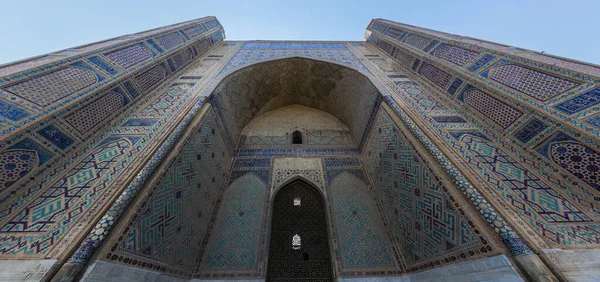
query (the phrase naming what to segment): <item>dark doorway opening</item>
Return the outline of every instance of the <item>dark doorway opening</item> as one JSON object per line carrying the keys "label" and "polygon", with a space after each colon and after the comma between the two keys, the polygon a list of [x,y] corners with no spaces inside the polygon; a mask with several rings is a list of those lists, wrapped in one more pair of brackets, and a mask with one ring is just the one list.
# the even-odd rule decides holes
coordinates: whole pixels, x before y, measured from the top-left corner
{"label": "dark doorway opening", "polygon": [[317,191],[302,180],[297,180],[282,188],[275,197],[273,204],[273,211],[267,273],[267,281],[333,281],[324,201],[321,195]]}

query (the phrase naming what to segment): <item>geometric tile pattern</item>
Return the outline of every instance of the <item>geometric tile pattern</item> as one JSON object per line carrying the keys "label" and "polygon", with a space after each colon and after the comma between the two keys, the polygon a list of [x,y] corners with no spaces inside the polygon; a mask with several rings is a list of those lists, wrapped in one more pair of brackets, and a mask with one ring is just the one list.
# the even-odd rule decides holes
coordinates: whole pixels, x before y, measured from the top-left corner
{"label": "geometric tile pattern", "polygon": [[586,119],[585,121],[590,124],[596,127],[600,128],[600,115],[597,115]]}
{"label": "geometric tile pattern", "polygon": [[[470,257],[491,251],[484,247],[479,236],[474,231],[474,227],[468,223],[468,219],[457,211],[449,197],[421,159],[405,136],[397,127],[385,111],[381,109],[378,114],[363,156],[367,169],[371,176],[376,192],[383,203],[383,207],[394,234],[397,238],[407,268],[415,267],[429,260],[436,258],[440,261],[449,255],[459,252],[467,253],[472,250]],[[453,258],[463,259],[458,254]]]}
{"label": "geometric tile pattern", "polygon": [[49,125],[36,132],[40,135],[61,149],[65,149],[75,142],[71,137],[66,134],[55,125]]}
{"label": "geometric tile pattern", "polygon": [[531,120],[520,129],[514,134],[515,138],[516,138],[523,143],[526,143],[540,133],[547,128],[547,125],[535,118]]}
{"label": "geometric tile pattern", "polygon": [[594,150],[577,141],[571,137],[561,132],[558,132],[541,144],[536,147],[536,151],[547,158],[551,160],[577,177],[587,183],[595,189],[600,191],[600,154]]}
{"label": "geometric tile pattern", "polygon": [[457,138],[470,158],[470,162],[474,164],[474,168],[478,169],[488,183],[492,183],[497,190],[507,198],[510,204],[516,208],[518,212],[527,214],[536,213],[539,218],[551,223],[566,222],[586,222],[591,220],[585,213],[557,192],[518,162],[487,140],[470,134],[466,134]]}
{"label": "geometric tile pattern", "polygon": [[13,151],[7,151],[0,154],[0,192],[3,191],[15,182],[26,175],[38,165],[38,158],[35,151],[21,150],[15,150]]}
{"label": "geometric tile pattern", "polygon": [[154,85],[160,81],[167,76],[167,72],[162,65],[157,65],[151,69],[137,76],[136,76],[134,80],[141,91],[145,92],[150,89]]}
{"label": "geometric tile pattern", "polygon": [[452,77],[452,76],[441,70],[427,63],[423,63],[420,69],[419,68],[419,73],[440,87],[444,89],[447,87]]}
{"label": "geometric tile pattern", "polygon": [[273,177],[272,181],[274,186],[272,187],[277,188],[281,186],[289,180],[296,177],[301,176],[306,179],[310,183],[318,187],[322,191],[324,191],[324,186],[322,176],[324,172],[320,169],[274,169],[272,173]]}
{"label": "geometric tile pattern", "polygon": [[486,54],[482,58],[477,61],[472,65],[469,67],[468,68],[469,71],[474,72],[478,71],[479,69],[494,59],[494,57]]}
{"label": "geometric tile pattern", "polygon": [[427,45],[430,41],[430,39],[414,34],[409,34],[404,40],[403,42],[417,49],[422,49],[427,46]]}
{"label": "geometric tile pattern", "polygon": [[491,120],[503,128],[507,128],[516,120],[524,114],[521,111],[495,98],[476,88],[466,88],[460,96],[459,99]]}
{"label": "geometric tile pattern", "polygon": [[178,46],[184,42],[183,38],[176,32],[170,34],[162,36],[157,38],[157,41],[164,47],[166,51],[170,50]]}
{"label": "geometric tile pattern", "polygon": [[201,34],[205,31],[200,25],[196,25],[186,29],[184,29],[184,31],[188,36],[192,38],[196,37]]}
{"label": "geometric tile pattern", "polygon": [[[54,124],[62,130],[59,126],[65,125],[65,132],[80,137],[67,123],[61,124],[61,119],[79,109],[83,109],[90,100],[95,102],[107,94],[107,87],[122,96],[126,104],[125,95],[118,87],[109,86],[123,82],[121,77],[101,85],[97,83],[80,91],[44,109],[27,103],[22,104],[37,111],[35,118],[48,118],[43,125],[23,120],[20,124],[12,123],[7,126],[4,121],[0,121],[3,132],[24,129],[20,125],[29,125],[31,130],[11,137],[0,144],[1,153],[18,150],[36,152],[39,164],[24,177],[22,177],[1,195],[0,216],[2,230],[33,229],[39,228],[47,230],[39,232],[4,231],[0,232],[0,252],[2,256],[36,258],[55,258],[69,256],[63,251],[74,246],[84,234],[89,224],[95,220],[99,214],[111,205],[125,183],[135,170],[145,165],[139,161],[145,159],[144,152],[150,148],[157,148],[160,143],[170,138],[170,129],[178,128],[174,118],[183,116],[190,105],[189,100],[199,98],[191,95],[171,97],[166,110],[160,113],[159,121],[153,126],[141,128],[122,128],[121,124],[132,117],[139,117],[139,109],[165,92],[153,93],[151,97],[140,97],[139,101],[112,127],[99,131],[99,126],[95,127],[96,132],[89,132],[91,136],[82,142],[70,145],[63,153],[59,146],[52,143],[65,145],[63,137],[48,140],[39,132],[52,133],[44,128],[50,124]],[[104,79],[101,75],[104,71],[97,68],[87,61],[88,57],[99,56],[110,51],[98,50],[98,53],[72,56],[42,68],[29,70],[26,75],[0,78],[3,83],[9,82],[14,86],[31,78],[42,77],[55,71],[67,69],[88,69],[96,71],[94,81]],[[90,169],[65,181],[65,176],[83,162],[87,162],[90,154],[100,147],[109,144],[120,143],[124,141],[131,143],[131,151],[121,154],[111,151],[104,155],[110,163],[109,168],[105,170],[102,162],[97,161]],[[27,221],[16,217],[30,209]],[[130,67],[127,76],[134,76],[142,70],[134,70]],[[91,177],[90,183],[78,185],[78,181],[84,181],[86,175]],[[2,89],[0,93],[3,97],[11,96]],[[121,69],[119,65],[110,60],[115,69]],[[78,198],[74,196],[80,193],[86,194]],[[18,224],[30,226],[16,228]],[[62,81],[64,85],[69,86],[68,81]],[[159,161],[153,160],[148,166]],[[186,117],[185,121],[189,121],[192,117]],[[126,41],[138,40],[130,38]]]}
{"label": "geometric tile pattern", "polygon": [[454,95],[455,93],[462,84],[463,81],[460,79],[456,78],[452,83],[448,89],[447,91],[450,95]]}
{"label": "geometric tile pattern", "polygon": [[467,121],[462,118],[463,117],[455,116],[432,116],[432,117],[436,122],[445,123],[464,123]]}
{"label": "geometric tile pattern", "polygon": [[[533,247],[546,248],[556,247],[561,248],[581,248],[597,246],[600,242],[600,225],[597,219],[600,212],[595,197],[596,191],[575,177],[558,169],[559,165],[551,161],[532,157],[529,153],[523,152],[521,144],[512,142],[503,137],[511,132],[499,133],[492,121],[482,120],[480,124],[445,124],[435,122],[431,117],[436,107],[459,112],[466,111],[454,102],[452,97],[437,96],[437,90],[426,84],[422,86],[405,84],[393,85],[387,82],[399,92],[390,94],[394,97],[386,100],[408,125],[415,120],[409,127],[427,145],[428,139],[421,137],[420,126],[435,131],[437,139],[452,147],[450,154],[458,154],[449,157],[456,158],[467,169],[467,173],[478,174],[476,183],[469,184],[466,180],[456,180],[463,193],[467,195],[478,210],[480,202],[473,199],[471,184],[485,195],[492,205],[506,214],[505,219],[528,230],[524,237]],[[547,187],[554,189],[554,193],[568,200],[569,204],[579,209],[579,219],[583,219],[585,214],[594,221],[575,221],[549,222],[535,211],[523,211],[524,206],[512,206],[519,203],[514,200],[523,201],[516,196],[509,197],[499,186],[510,187],[524,180],[513,183],[508,177],[503,183],[490,181],[486,173],[491,173],[487,167],[481,168],[480,165],[462,143],[449,133],[453,130],[473,129],[477,128],[480,135],[485,136],[496,149],[502,149],[503,152],[493,156],[500,159],[507,155],[527,169],[527,176],[534,176]],[[585,117],[596,117],[597,106],[600,102],[600,90],[596,95],[592,89],[582,94],[570,93],[567,101],[552,105],[544,104],[516,91],[512,91],[502,84],[489,79],[480,84],[494,91],[493,96],[504,102],[504,97],[510,97],[510,104],[523,111],[537,107],[542,114],[552,114],[559,118],[554,112],[553,107],[570,115],[575,114],[570,121],[552,120],[552,126],[571,135],[583,144],[594,149],[598,145],[595,139],[576,134],[577,130],[573,126],[597,135],[597,131],[584,122]],[[477,72],[499,58],[505,58],[531,68],[550,70],[544,74],[557,73],[575,83],[582,79],[591,82],[590,77],[554,66],[531,60],[523,59],[525,53],[509,54],[488,50],[495,57],[479,65],[486,55],[471,65]],[[560,199],[544,198],[535,198],[538,192],[530,190],[523,190],[519,193],[533,193],[526,196],[530,200],[535,200],[543,209],[552,209],[543,206],[556,201],[560,204]],[[502,46],[457,37],[453,40],[463,42],[465,46],[479,45],[479,47],[497,49]],[[494,228],[496,223],[504,224],[502,218],[493,213],[493,208],[480,211]],[[514,167],[497,164],[498,171],[504,169],[504,173],[520,173]],[[415,115],[410,118],[402,112],[405,104],[413,107]],[[531,148],[544,132],[548,132],[548,128],[524,145]],[[462,72],[467,78],[467,83],[480,79],[474,74]],[[544,149],[536,146],[535,150],[546,156],[551,160],[548,154],[550,145]],[[372,32],[368,41],[377,41],[379,36],[377,32]],[[512,242],[508,242],[502,232],[496,231],[512,250]],[[532,253],[527,247],[521,243],[525,251],[515,254]],[[396,48],[406,50],[404,44],[393,44]],[[466,90],[456,92],[463,93],[473,87],[467,84]],[[396,104],[393,100],[400,100],[404,105]],[[500,218],[497,222],[491,221],[490,218]],[[515,132],[528,123],[524,122]],[[554,209],[562,210],[561,204]],[[572,93],[578,86],[569,89]],[[464,96],[458,95],[460,99],[464,101]],[[577,64],[564,59],[569,64]],[[504,126],[508,126],[509,122],[504,122]],[[487,146],[478,146],[483,150]],[[409,31],[414,28],[406,26]],[[521,114],[515,110],[516,116]],[[539,185],[534,182],[529,185]],[[481,199],[484,195],[477,195]]]}
{"label": "geometric tile pattern", "polygon": [[367,185],[359,178],[347,172],[342,172],[330,182],[329,189],[331,195],[334,212],[335,226],[337,232],[341,255],[343,268],[347,271],[353,268],[366,268],[375,269],[384,267],[392,269],[395,265],[388,239],[382,229],[378,219],[378,215],[373,201],[373,197],[369,192]]}
{"label": "geometric tile pattern", "polygon": [[127,102],[126,98],[123,95],[116,92],[110,91],[94,101],[64,117],[64,119],[81,133],[86,133],[97,125],[101,123],[107,118],[123,107]]}
{"label": "geometric tile pattern", "polygon": [[263,212],[266,203],[267,185],[258,177],[250,171],[243,176],[237,179],[228,187],[214,227],[206,253],[201,266],[201,271],[221,269],[231,271],[256,268],[260,243],[262,226],[264,223]]}
{"label": "geometric tile pattern", "polygon": [[152,52],[147,49],[143,44],[136,44],[117,51],[115,51],[105,54],[105,56],[119,65],[125,69],[129,68],[141,62],[149,59],[153,57]]}
{"label": "geometric tile pattern", "polygon": [[189,63],[193,58],[193,54],[191,50],[192,49],[185,49],[187,50],[181,52],[174,56],[173,56],[172,60],[174,68],[174,70],[178,70]]}
{"label": "geometric tile pattern", "polygon": [[169,165],[166,172],[154,186],[147,188],[150,193],[145,193],[146,197],[142,202],[138,204],[132,220],[128,224],[129,230],[123,233],[115,254],[122,255],[131,260],[146,258],[148,262],[156,261],[176,267],[184,268],[189,272],[193,270],[202,246],[201,242],[210,235],[209,224],[214,211],[217,207],[218,198],[222,191],[225,173],[231,160],[223,139],[218,130],[213,114],[209,111],[200,123],[194,133],[187,137],[184,145]]}
{"label": "geometric tile pattern", "polygon": [[46,106],[54,102],[64,98],[82,89],[97,83],[99,80],[95,72],[88,69],[77,67],[67,67],[62,69],[38,76],[10,86],[5,88],[5,90],[41,106]]}
{"label": "geometric tile pattern", "polygon": [[585,146],[577,142],[563,142],[559,143],[553,143],[550,147],[550,153],[554,161],[562,167],[566,169],[582,180],[588,183],[597,190],[600,191],[600,154]]}
{"label": "geometric tile pattern", "polygon": [[582,94],[565,101],[555,106],[555,108],[559,110],[568,114],[573,114],[581,111],[596,105],[600,103],[600,88],[596,88],[586,92]]}
{"label": "geometric tile pattern", "polygon": [[437,57],[445,60],[460,66],[463,66],[471,61],[480,54],[478,52],[474,51],[455,46],[442,43],[435,50],[433,54]]}
{"label": "geometric tile pattern", "polygon": [[[63,223],[75,221],[93,203],[87,198],[92,194],[100,193],[103,187],[92,185],[94,180],[101,177],[109,172],[117,159],[128,152],[132,143],[126,139],[119,139],[105,144],[93,151],[80,163],[69,171],[65,176],[50,186],[39,200],[31,203],[23,208],[20,212],[15,214],[2,228],[2,232],[47,232],[57,228],[62,228]],[[51,245],[23,242],[23,244],[16,244],[7,249],[1,249],[2,253],[17,253],[23,251],[41,253],[46,253]],[[58,240],[62,232],[50,232],[47,240]]]}
{"label": "geometric tile pattern", "polygon": [[16,121],[26,117],[30,115],[29,112],[22,108],[14,104],[5,101],[0,99],[0,117],[1,117],[14,121]]}
{"label": "geometric tile pattern", "polygon": [[488,70],[484,76],[488,77],[493,80],[515,89],[541,101],[545,101],[578,85],[579,83],[544,73],[539,71],[513,64],[498,64]]}

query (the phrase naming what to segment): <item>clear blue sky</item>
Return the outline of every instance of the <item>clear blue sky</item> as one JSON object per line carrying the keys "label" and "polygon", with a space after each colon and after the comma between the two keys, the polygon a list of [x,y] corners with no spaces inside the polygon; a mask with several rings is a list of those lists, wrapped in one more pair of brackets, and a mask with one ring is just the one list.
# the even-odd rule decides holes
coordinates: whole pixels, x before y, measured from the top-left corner
{"label": "clear blue sky", "polygon": [[402,1],[398,0],[384,1],[310,1],[306,0],[286,1],[235,1],[123,0],[79,1],[65,0],[0,0],[2,11],[0,18],[3,36],[0,46],[0,64],[135,32],[211,15],[217,16],[224,27],[228,40],[362,40],[366,27],[372,18],[382,18],[452,33],[484,39],[593,63],[600,64],[600,45],[599,0],[500,0],[496,1],[478,0]]}

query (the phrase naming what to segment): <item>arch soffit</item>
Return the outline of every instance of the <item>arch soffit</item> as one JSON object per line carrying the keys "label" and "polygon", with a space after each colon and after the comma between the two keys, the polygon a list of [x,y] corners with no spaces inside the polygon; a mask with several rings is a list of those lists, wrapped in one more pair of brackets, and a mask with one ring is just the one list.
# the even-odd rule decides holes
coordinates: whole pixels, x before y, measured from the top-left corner
{"label": "arch soffit", "polygon": [[[376,105],[377,97],[383,93],[389,93],[389,91],[383,87],[366,67],[361,62],[356,59],[364,68],[364,71],[354,66],[346,65],[330,60],[323,58],[317,58],[306,56],[294,55],[296,56],[286,56],[254,62],[238,66],[218,75],[218,82],[212,91],[210,95],[216,98],[221,95],[220,91],[228,82],[237,80],[231,78],[243,73],[245,71],[252,71],[251,69],[264,64],[289,61],[290,60],[306,60],[309,62],[323,63],[332,65],[339,69],[346,71],[363,78],[373,90],[369,94],[376,93],[372,98],[373,105]],[[232,140],[238,140],[243,128],[247,126],[249,122],[262,113],[280,108],[278,107],[272,109],[264,110],[264,106],[273,98],[262,102],[257,106],[262,110],[253,112],[251,119],[242,124],[237,130],[229,130]],[[356,142],[359,142],[364,132],[364,127],[360,131],[351,126],[348,120],[329,110],[325,109],[314,108],[330,113],[342,121],[350,127],[354,137],[357,138]],[[220,102],[217,107],[225,107]],[[234,126],[226,123],[225,119],[225,125],[228,127]],[[345,112],[353,112],[353,110],[349,110]],[[370,112],[365,115],[370,115],[371,107]],[[219,109],[222,114],[222,109]]]}

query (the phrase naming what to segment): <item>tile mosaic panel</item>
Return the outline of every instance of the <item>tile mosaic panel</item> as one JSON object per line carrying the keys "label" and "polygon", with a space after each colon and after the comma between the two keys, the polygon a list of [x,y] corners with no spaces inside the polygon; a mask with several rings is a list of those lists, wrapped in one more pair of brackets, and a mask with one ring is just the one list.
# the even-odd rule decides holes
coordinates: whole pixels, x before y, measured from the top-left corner
{"label": "tile mosaic panel", "polygon": [[93,71],[85,68],[71,66],[59,70],[48,73],[5,87],[4,90],[8,91],[24,99],[41,106],[46,106],[69,96],[85,88],[95,84],[100,81],[100,77]]}
{"label": "tile mosaic panel", "polygon": [[558,132],[541,144],[536,147],[536,151],[557,164],[588,184],[595,189],[600,191],[600,153],[577,141],[573,138],[562,132]]}
{"label": "tile mosaic panel", "polygon": [[64,150],[75,142],[75,140],[65,133],[55,125],[49,125],[36,132],[40,135],[61,149]]}
{"label": "tile mosaic panel", "polygon": [[432,116],[432,117],[436,122],[443,123],[463,123],[468,122],[459,116]]}
{"label": "tile mosaic panel", "polygon": [[[60,228],[62,222],[74,221],[80,216],[82,212],[68,212],[72,209],[85,211],[92,203],[85,200],[90,193],[94,193],[101,188],[91,185],[95,179],[101,177],[109,172],[115,164],[115,160],[128,152],[132,144],[128,139],[120,139],[104,144],[89,154],[83,161],[73,168],[62,179],[50,186],[39,200],[31,203],[19,211],[2,227],[1,232],[44,232],[53,229]],[[22,245],[18,244],[9,249],[3,249],[1,253],[17,253],[20,249],[38,252],[44,252],[50,245],[26,244]],[[57,232],[50,235],[51,240],[58,240],[61,234]]]}
{"label": "tile mosaic panel", "polygon": [[526,143],[533,138],[543,131],[548,127],[546,124],[539,120],[534,118],[528,122],[514,134],[515,138],[524,143]]}
{"label": "tile mosaic panel", "polygon": [[201,35],[205,31],[203,27],[200,25],[197,25],[184,29],[184,32],[191,38],[197,37],[197,36]]}
{"label": "tile mosaic panel", "polygon": [[529,171],[516,160],[484,138],[472,135],[471,132],[451,132],[461,143],[462,147],[477,165],[476,167],[489,183],[497,184],[496,189],[508,198],[513,206],[518,209],[520,213],[536,213],[542,219],[550,223],[569,222],[587,222],[592,221],[582,210],[554,190],[534,174]]}
{"label": "tile mosaic panel", "polygon": [[596,127],[600,128],[600,115],[598,115],[585,119],[586,122]]}
{"label": "tile mosaic panel", "polygon": [[279,187],[285,183],[289,180],[299,176],[301,176],[322,190],[325,190],[322,176],[324,172],[320,169],[274,169],[272,174],[273,179],[272,180],[274,189],[275,188]]}
{"label": "tile mosaic panel", "polygon": [[167,72],[163,65],[157,65],[149,70],[135,77],[134,80],[137,85],[142,92],[145,92],[152,88],[154,85],[161,81],[167,76]]}
{"label": "tile mosaic panel", "polygon": [[455,78],[451,85],[449,86],[447,91],[450,95],[454,95],[458,89],[462,85],[463,81],[461,79]]}
{"label": "tile mosaic panel", "polygon": [[123,257],[129,259],[126,263],[135,260],[151,263],[157,261],[189,273],[194,269],[204,240],[210,235],[209,226],[225,181],[225,175],[231,160],[223,139],[218,130],[214,115],[210,111],[191,134],[184,139],[184,145],[179,152],[172,152],[177,155],[168,166],[166,172],[154,186],[145,188],[149,191],[144,193],[144,199],[136,204],[135,212],[129,215],[130,220],[124,225],[129,227],[115,244],[116,249],[113,254],[117,255],[113,261],[124,261]]}
{"label": "tile mosaic panel", "polygon": [[418,72],[435,84],[443,89],[447,87],[450,82],[453,76],[439,69],[428,63],[423,62]]}
{"label": "tile mosaic panel", "polygon": [[494,59],[495,57],[485,54],[484,56],[475,62],[475,63],[468,67],[468,70],[472,72],[476,72],[482,68],[485,65]]}
{"label": "tile mosaic panel", "polygon": [[484,72],[482,75],[528,95],[541,101],[545,101],[574,87],[579,85],[579,83],[566,79],[548,74],[539,71],[514,64],[510,64],[506,62],[500,62]]}
{"label": "tile mosaic panel", "polygon": [[3,101],[5,100],[0,99],[0,117],[8,119],[12,121],[17,121],[26,117],[30,115],[30,113],[26,110],[19,106],[9,102]]}
{"label": "tile mosaic panel", "polygon": [[191,50],[192,49],[186,49],[186,50],[175,55],[171,60],[173,66],[173,70],[175,71],[180,69],[186,65],[192,60],[194,56]]}
{"label": "tile mosaic panel", "polygon": [[114,75],[118,74],[119,71],[116,69],[111,65],[98,56],[90,58],[89,57],[89,61],[101,69],[108,73],[112,75]]}
{"label": "tile mosaic panel", "polygon": [[86,133],[97,125],[102,123],[105,119],[112,115],[119,110],[123,108],[128,101],[122,94],[112,91],[111,91],[70,114],[64,117],[64,119],[81,133]]}
{"label": "tile mosaic panel", "polygon": [[372,196],[366,184],[359,178],[347,172],[342,172],[330,182],[328,189],[331,195],[336,232],[344,271],[348,271],[354,268],[360,269],[367,268],[374,270],[378,268],[392,268],[396,267],[389,242],[380,224]]}
{"label": "tile mosaic panel", "polygon": [[430,39],[419,35],[414,34],[410,34],[402,41],[406,44],[410,46],[420,50],[427,46],[427,45],[430,41]]}
{"label": "tile mosaic panel", "polygon": [[257,267],[261,233],[264,222],[264,211],[267,194],[267,184],[251,172],[249,172],[232,182],[227,189],[212,235],[204,257],[200,271],[223,270],[233,271],[243,269],[253,269]]}
{"label": "tile mosaic panel", "polygon": [[591,90],[584,93],[575,97],[569,99],[553,107],[559,110],[568,114],[574,114],[586,109],[587,109],[600,103],[600,87],[595,89]]}
{"label": "tile mosaic panel", "polygon": [[377,194],[383,205],[384,211],[400,246],[407,268],[413,268],[433,259],[452,261],[467,258],[457,254],[471,253],[467,257],[480,256],[492,250],[487,248],[473,226],[469,219],[459,213],[447,193],[446,188],[439,184],[435,177],[404,135],[384,110],[380,110],[378,114],[363,156],[366,167],[370,174]]}
{"label": "tile mosaic panel", "polygon": [[522,116],[523,112],[495,98],[476,88],[466,87],[459,97],[460,100],[500,126],[505,129]]}
{"label": "tile mosaic panel", "polygon": [[164,47],[166,51],[168,51],[180,45],[184,42],[184,40],[177,32],[173,32],[173,33],[159,37],[156,39],[159,43],[160,45]]}
{"label": "tile mosaic panel", "polygon": [[462,66],[466,65],[479,55],[479,52],[474,51],[456,46],[447,44],[446,43],[442,43],[434,50],[433,54],[437,57],[457,65]]}
{"label": "tile mosaic panel", "polygon": [[29,172],[37,167],[39,162],[37,153],[35,151],[23,150],[12,150],[10,151],[6,151],[0,154],[0,191],[3,191],[15,182],[29,173]]}
{"label": "tile mosaic panel", "polygon": [[113,61],[123,68],[126,69],[131,67],[139,63],[147,60],[153,57],[152,52],[146,48],[143,44],[136,44],[120,50],[115,51],[105,54],[107,58]]}

